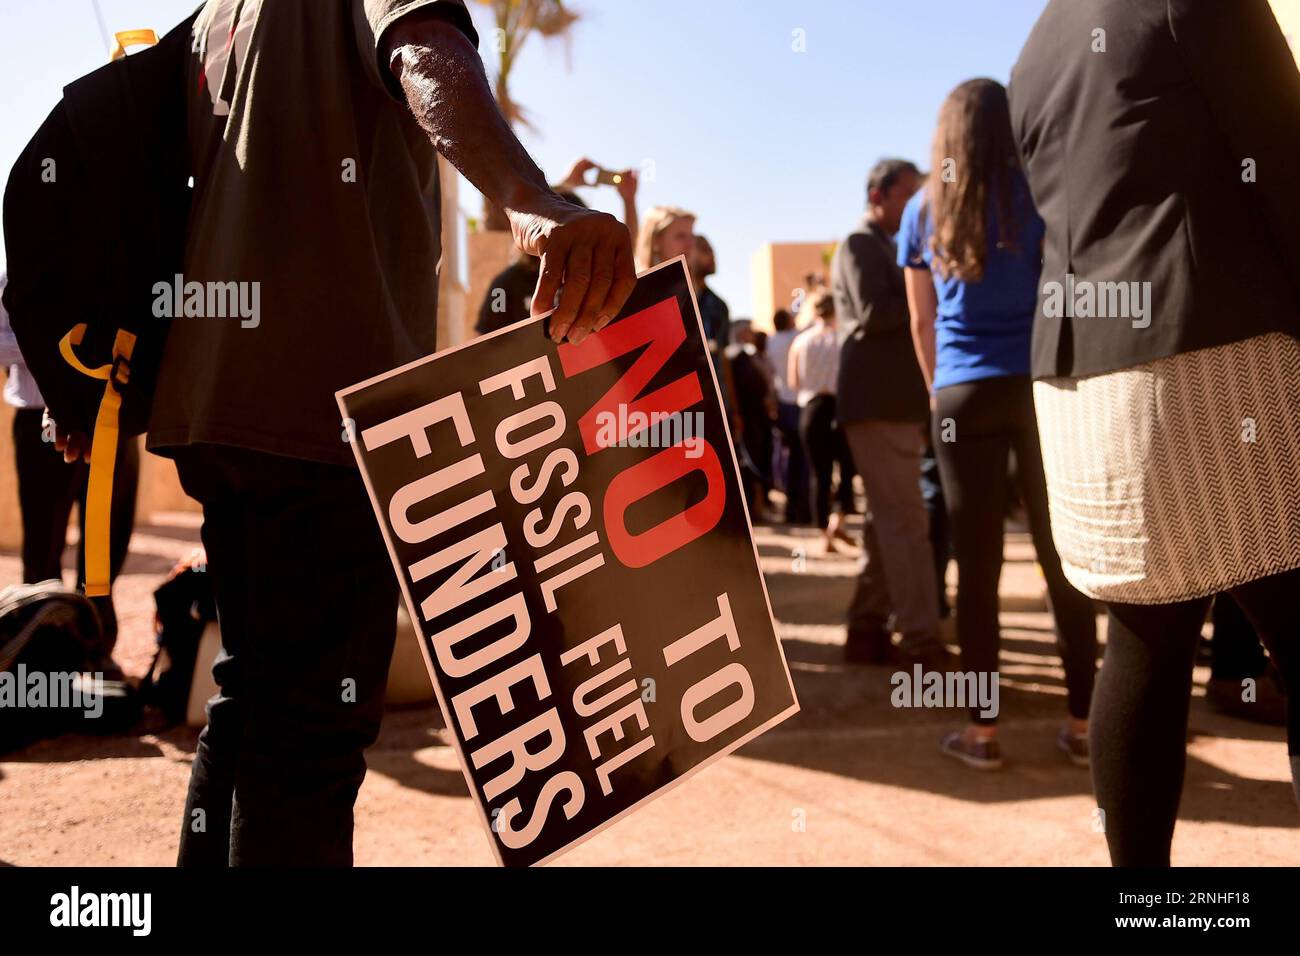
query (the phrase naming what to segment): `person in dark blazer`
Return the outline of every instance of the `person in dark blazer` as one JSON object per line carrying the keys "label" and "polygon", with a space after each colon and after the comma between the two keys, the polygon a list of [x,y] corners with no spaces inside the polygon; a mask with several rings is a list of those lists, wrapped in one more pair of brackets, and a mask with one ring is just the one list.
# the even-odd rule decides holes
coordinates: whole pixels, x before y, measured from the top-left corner
{"label": "person in dark blazer", "polygon": [[[1039,305],[1032,345],[1034,397],[1048,483],[1053,533],[1069,581],[1108,607],[1109,634],[1090,727],[1094,786],[1115,865],[1167,865],[1184,773],[1185,741],[1195,647],[1213,593],[1228,591],[1254,624],[1289,688],[1300,687],[1300,488],[1293,469],[1300,456],[1300,193],[1300,75],[1267,0],[1051,0],[1012,71],[1011,116],[1035,204],[1046,224]],[[1300,709],[1291,704],[1287,732],[1293,779],[1300,779]]]}
{"label": "person in dark blazer", "polygon": [[901,636],[899,650],[907,667],[918,661],[928,670],[947,670],[953,662],[939,635],[938,594],[927,512],[919,483],[930,401],[911,343],[910,322],[902,270],[897,266],[894,240],[904,208],[923,180],[915,165],[899,159],[879,161],[868,176],[868,208],[859,227],[837,247],[832,263],[832,289],[842,337],[836,411],[866,492],[869,516],[864,528],[863,554],[848,617],[846,660],[882,664],[892,655],[890,621]]}

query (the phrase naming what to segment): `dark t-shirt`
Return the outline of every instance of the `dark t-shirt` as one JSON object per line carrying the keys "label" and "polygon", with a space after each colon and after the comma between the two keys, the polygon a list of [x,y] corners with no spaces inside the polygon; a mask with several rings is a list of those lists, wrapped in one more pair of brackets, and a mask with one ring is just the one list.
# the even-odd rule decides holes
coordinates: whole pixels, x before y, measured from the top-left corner
{"label": "dark t-shirt", "polygon": [[194,165],[194,202],[185,257],[184,283],[236,284],[248,309],[233,317],[186,315],[173,319],[153,408],[149,446],[161,450],[198,442],[224,444],[324,462],[353,463],[334,397],[334,391],[429,353],[435,348],[440,226],[440,197],[435,150],[414,119],[378,53],[382,34],[398,17],[424,6],[443,12],[478,44],[462,0],[208,0],[196,22],[188,81],[190,141]]}
{"label": "dark t-shirt", "polygon": [[723,352],[730,343],[730,322],[729,309],[724,300],[702,283],[697,292],[697,300],[705,335],[717,353]]}
{"label": "dark t-shirt", "polygon": [[701,282],[696,297],[705,337],[709,345],[723,403],[728,408],[732,407],[733,399],[728,390],[722,364],[725,360],[725,351],[730,341],[730,323],[729,308],[721,298]]}
{"label": "dark t-shirt", "polygon": [[769,419],[768,406],[772,390],[769,370],[763,361],[751,347],[733,345],[726,348],[725,355],[730,364],[735,391],[734,401],[736,409],[746,422],[761,422]]}
{"label": "dark t-shirt", "polygon": [[499,330],[529,318],[531,314],[531,302],[539,278],[540,259],[529,257],[514,262],[493,278],[481,304],[475,330],[480,335]]}

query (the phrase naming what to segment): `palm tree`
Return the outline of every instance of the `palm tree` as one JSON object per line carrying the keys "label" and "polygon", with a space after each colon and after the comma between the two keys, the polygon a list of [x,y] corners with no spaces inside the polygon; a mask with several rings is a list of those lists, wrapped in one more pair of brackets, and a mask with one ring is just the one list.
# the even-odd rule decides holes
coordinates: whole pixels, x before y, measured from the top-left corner
{"label": "palm tree", "polygon": [[[567,44],[571,37],[571,29],[581,16],[562,0],[477,0],[492,9],[495,26],[494,35],[488,45],[498,56],[495,94],[500,109],[510,126],[534,129],[521,105],[512,98],[509,86],[511,73],[528,38],[535,33],[546,39],[562,39]],[[490,230],[507,230],[508,224],[504,212],[489,201],[485,201],[485,229]]]}

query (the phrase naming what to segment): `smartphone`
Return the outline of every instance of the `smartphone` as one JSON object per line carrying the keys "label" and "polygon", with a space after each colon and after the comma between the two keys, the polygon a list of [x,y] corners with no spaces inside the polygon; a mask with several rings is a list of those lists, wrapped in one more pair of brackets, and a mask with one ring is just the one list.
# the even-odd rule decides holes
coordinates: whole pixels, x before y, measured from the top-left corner
{"label": "smartphone", "polygon": [[594,168],[595,180],[588,185],[604,185],[617,186],[623,181],[624,173],[613,171],[598,166]]}

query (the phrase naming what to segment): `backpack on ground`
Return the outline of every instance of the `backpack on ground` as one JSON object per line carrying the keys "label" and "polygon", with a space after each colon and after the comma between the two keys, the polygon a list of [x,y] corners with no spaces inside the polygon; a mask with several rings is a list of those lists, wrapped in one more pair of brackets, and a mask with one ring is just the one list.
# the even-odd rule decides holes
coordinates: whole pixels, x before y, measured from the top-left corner
{"label": "backpack on ground", "polygon": [[104,651],[102,624],[93,604],[83,595],[53,580],[33,585],[16,585],[0,590],[0,753],[67,732],[114,733],[133,725],[141,715],[140,699]]}

